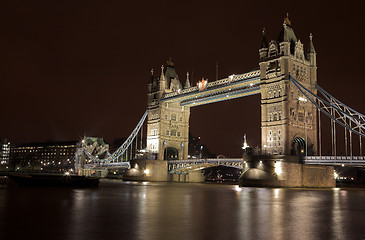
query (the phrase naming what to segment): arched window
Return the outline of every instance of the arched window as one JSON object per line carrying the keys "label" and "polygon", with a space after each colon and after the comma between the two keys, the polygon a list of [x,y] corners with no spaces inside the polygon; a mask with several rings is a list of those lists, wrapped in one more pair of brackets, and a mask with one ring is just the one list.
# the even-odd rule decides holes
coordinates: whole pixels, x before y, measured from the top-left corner
{"label": "arched window", "polygon": [[178,160],[178,150],[175,148],[171,147],[167,147],[164,151],[164,160]]}

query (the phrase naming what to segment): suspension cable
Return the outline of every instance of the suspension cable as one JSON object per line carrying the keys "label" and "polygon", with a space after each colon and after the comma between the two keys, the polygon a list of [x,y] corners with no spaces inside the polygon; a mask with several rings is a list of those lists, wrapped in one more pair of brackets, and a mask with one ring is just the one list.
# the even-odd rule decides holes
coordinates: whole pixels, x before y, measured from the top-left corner
{"label": "suspension cable", "polygon": [[319,127],[319,132],[318,130],[319,134],[319,155],[322,156],[322,151],[321,136],[321,124],[320,111],[321,110],[317,109],[318,113]]}

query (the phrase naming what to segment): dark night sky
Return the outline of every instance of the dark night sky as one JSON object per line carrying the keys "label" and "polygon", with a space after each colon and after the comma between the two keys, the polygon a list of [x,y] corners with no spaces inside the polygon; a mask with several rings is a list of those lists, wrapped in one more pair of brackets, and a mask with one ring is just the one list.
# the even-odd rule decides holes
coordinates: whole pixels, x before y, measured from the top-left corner
{"label": "dark night sky", "polygon": [[[287,11],[297,37],[308,47],[308,35],[312,32],[317,53],[318,83],[337,98],[360,112],[365,113],[363,98],[364,89],[363,60],[365,55],[364,40],[364,6],[361,0],[326,4],[318,1],[280,1],[135,1],[129,4],[122,1],[4,1],[0,2],[0,82],[1,114],[0,137],[16,143],[52,140],[80,140],[84,135],[104,137],[109,144],[115,138],[128,136],[135,126],[145,110],[147,99],[147,85],[151,68],[155,69],[156,75],[160,75],[160,68],[170,56],[183,83],[186,71],[193,72],[193,84],[203,77],[215,80],[215,64],[219,60],[219,77],[223,78],[233,73],[245,73],[258,67],[258,49],[260,45],[262,28],[266,28],[268,41],[277,38]],[[192,133],[197,136],[215,153],[239,157],[243,134],[247,132],[249,145],[260,145],[260,99],[257,95],[230,101],[207,105],[191,109],[190,125]]]}

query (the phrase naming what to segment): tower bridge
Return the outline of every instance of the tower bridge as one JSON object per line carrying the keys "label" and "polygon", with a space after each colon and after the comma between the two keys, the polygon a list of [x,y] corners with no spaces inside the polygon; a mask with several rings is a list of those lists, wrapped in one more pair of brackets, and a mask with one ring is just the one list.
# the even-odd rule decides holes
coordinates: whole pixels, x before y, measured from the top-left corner
{"label": "tower bridge", "polygon": [[210,83],[203,79],[198,85],[191,87],[188,75],[183,89],[171,59],[167,64],[166,68],[162,67],[160,78],[152,76],[148,86],[148,112],[147,135],[147,151],[155,153],[158,160],[182,160],[187,159],[187,151],[190,108],[204,104],[212,103],[255,94],[261,94],[261,145],[265,150],[265,154],[292,155],[306,153],[317,154],[317,127],[316,123],[317,115],[316,107],[301,100],[304,96],[291,79],[294,75],[306,89],[316,94],[317,73],[316,54],[311,36],[308,51],[304,51],[303,44],[296,37],[293,29],[286,18],[277,40],[268,42],[264,32],[259,53],[260,58],[259,69],[243,74],[232,75]]}
{"label": "tower bridge", "polygon": [[[302,42],[298,40],[288,18],[286,18],[277,39],[268,42],[264,31],[259,52],[259,68],[243,74],[235,74],[212,82],[202,79],[197,86],[191,86],[188,73],[183,86],[176,72],[174,64],[170,59],[165,66],[161,66],[161,75],[157,78],[152,70],[148,86],[148,99],[147,110],[127,141],[114,153],[103,159],[97,159],[90,154],[81,149],[79,153],[80,164],[87,159],[88,164],[116,165],[123,162],[121,156],[126,153],[142,129],[143,121],[147,118],[147,141],[144,159],[135,160],[134,172],[138,172],[139,176],[131,174],[132,178],[151,180],[166,180],[168,174],[182,173],[186,174],[212,166],[225,165],[238,168],[242,168],[247,176],[269,179],[278,186],[299,186],[299,180],[293,185],[288,183],[281,184],[283,179],[297,178],[294,173],[307,174],[302,176],[302,186],[305,178],[309,176],[316,178],[320,175],[327,176],[325,185],[332,186],[334,182],[333,177],[329,180],[328,174],[333,174],[333,168],[315,168],[310,164],[341,165],[354,164],[364,166],[365,162],[363,157],[355,157],[352,153],[352,137],[357,134],[360,138],[360,156],[362,147],[361,140],[365,135],[365,116],[343,104],[325,91],[317,83],[317,71],[316,52],[314,47],[312,34],[309,35],[309,43],[306,52]],[[229,100],[260,93],[261,99],[261,156],[246,156],[242,159],[230,159],[222,160],[216,159],[194,160],[188,159],[188,149],[190,108],[212,103]],[[322,156],[321,143],[322,139],[320,117],[322,113],[331,120],[332,153],[334,157]],[[336,157],[336,125],[340,126],[345,132],[346,157]],[[154,170],[147,171],[151,176],[141,170],[149,167]],[[285,172],[286,177],[279,177],[279,172]],[[139,144],[136,139],[135,147]],[[124,158],[127,162],[131,159]]]}

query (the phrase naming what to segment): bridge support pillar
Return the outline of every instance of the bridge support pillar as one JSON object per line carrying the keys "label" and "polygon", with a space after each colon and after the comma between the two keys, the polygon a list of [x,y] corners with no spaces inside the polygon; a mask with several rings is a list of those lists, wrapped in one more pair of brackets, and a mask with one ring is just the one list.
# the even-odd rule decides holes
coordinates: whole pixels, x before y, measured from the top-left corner
{"label": "bridge support pillar", "polygon": [[187,173],[182,173],[176,174],[178,173],[170,174],[169,175],[169,181],[172,182],[182,182],[197,183],[201,183],[205,182],[205,178],[203,174],[202,170],[192,170],[194,171],[190,171]]}
{"label": "bridge support pillar", "polygon": [[280,155],[272,156],[264,155],[262,156],[248,156],[245,158],[246,166],[239,180],[239,185],[242,187],[246,186],[263,187],[300,187],[323,188],[331,188],[336,186],[334,176],[334,166],[312,165],[301,164],[290,156],[278,156]]}
{"label": "bridge support pillar", "polygon": [[131,161],[131,169],[127,170],[123,177],[123,180],[140,181],[168,181],[168,179],[167,161],[159,160],[151,160],[137,159]]}

